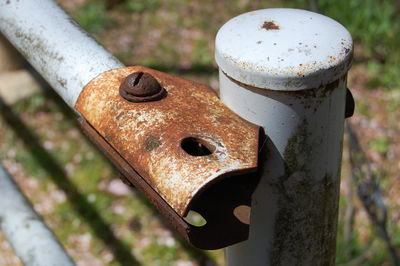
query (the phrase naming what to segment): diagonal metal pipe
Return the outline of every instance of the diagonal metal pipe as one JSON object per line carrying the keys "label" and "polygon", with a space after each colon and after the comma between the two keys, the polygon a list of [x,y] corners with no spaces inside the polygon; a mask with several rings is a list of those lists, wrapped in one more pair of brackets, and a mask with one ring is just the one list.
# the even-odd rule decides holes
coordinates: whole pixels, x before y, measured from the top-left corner
{"label": "diagonal metal pipe", "polygon": [[77,24],[69,15],[52,0],[26,0],[22,1],[8,0],[0,0],[0,30],[4,35],[21,53],[57,92],[70,107],[74,109],[75,103],[81,91],[86,84],[100,73],[123,66],[123,64],[110,53]]}
{"label": "diagonal metal pipe", "polygon": [[0,164],[0,229],[13,248],[17,255],[25,265],[35,265],[48,266],[52,265],[69,266],[75,265],[71,258],[67,254],[52,232],[33,209],[30,203],[25,197],[14,182],[8,172]]}

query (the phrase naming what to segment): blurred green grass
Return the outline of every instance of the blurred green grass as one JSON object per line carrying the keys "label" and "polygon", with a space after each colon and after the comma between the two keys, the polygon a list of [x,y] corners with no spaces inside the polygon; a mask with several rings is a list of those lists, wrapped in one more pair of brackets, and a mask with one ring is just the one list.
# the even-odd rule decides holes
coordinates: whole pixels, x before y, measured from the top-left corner
{"label": "blurred green grass", "polygon": [[113,21],[109,18],[107,14],[105,2],[101,1],[91,2],[76,10],[75,15],[76,19],[83,28],[92,33],[96,33],[101,31],[105,29],[111,25]]}
{"label": "blurred green grass", "polygon": [[[259,8],[280,7],[292,7],[310,9],[309,0],[255,1],[221,1],[220,5],[207,1],[200,2],[194,1],[196,4],[188,4],[181,0],[168,1],[156,0],[145,0],[141,1],[127,0],[110,13],[106,9],[105,0],[96,1],[87,1],[84,5],[72,10],[72,14],[85,29],[92,33],[103,33],[111,27],[117,27],[121,26],[111,13],[138,14],[145,16],[149,13],[152,18],[146,21],[146,26],[138,25],[144,33],[147,28],[156,29],[163,29],[168,28],[170,37],[159,43],[157,49],[153,55],[148,56],[142,61],[148,65],[171,66],[182,56],[176,46],[179,41],[180,37],[174,28],[179,27],[186,29],[191,29],[195,28],[213,34],[206,37],[213,36],[224,21],[238,14]],[[318,0],[320,12],[342,23],[351,33],[355,41],[360,48],[356,50],[356,62],[361,61],[366,63],[369,77],[369,87],[373,88],[380,87],[391,90],[400,88],[400,78],[398,74],[400,69],[400,39],[399,4],[394,0],[338,0],[334,1],[326,0]],[[209,43],[213,38],[200,38],[195,41],[193,52],[191,53],[190,64],[204,66],[215,67]],[[125,62],[131,55],[129,49],[116,52],[121,55],[121,60]],[[169,12],[172,17],[171,22],[158,15],[162,12]],[[200,13],[193,11],[194,7],[200,9]],[[140,58],[134,63],[142,63]],[[223,13],[217,12],[223,9]]]}
{"label": "blurred green grass", "polygon": [[348,28],[356,42],[362,46],[363,55],[357,55],[359,60],[367,60],[367,68],[369,71],[370,81],[370,87],[377,87],[381,86],[387,89],[400,89],[400,78],[398,74],[400,69],[399,65],[400,61],[400,28],[399,3],[393,0],[378,1],[376,0],[338,0],[333,2],[328,0],[319,0],[322,13],[326,14],[339,21]]}

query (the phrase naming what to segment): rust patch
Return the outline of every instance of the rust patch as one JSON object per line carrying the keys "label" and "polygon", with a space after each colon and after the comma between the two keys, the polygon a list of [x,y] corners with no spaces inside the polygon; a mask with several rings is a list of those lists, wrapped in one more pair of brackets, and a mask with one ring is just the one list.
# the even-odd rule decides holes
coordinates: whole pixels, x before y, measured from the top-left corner
{"label": "rust patch", "polygon": [[[181,225],[179,229],[192,244],[204,248],[218,248],[247,239],[248,226],[223,217],[233,217],[233,209],[239,205],[249,205],[252,192],[258,180],[256,176],[247,174],[257,170],[259,135],[259,127],[244,120],[235,114],[220,101],[214,91],[206,86],[140,66],[116,69],[106,72],[97,77],[85,86],[77,101],[76,108],[88,123],[85,130],[101,147],[108,146],[106,154],[113,150],[111,158],[129,182],[140,186],[146,195],[152,190],[149,197],[156,206],[162,206],[164,215]],[[167,90],[167,96],[159,101],[140,103],[129,102],[120,96],[119,91],[121,80],[135,72],[148,72]],[[204,216],[210,226],[201,229],[188,227],[178,217],[184,217],[191,208]],[[191,139],[194,146],[189,148],[191,155],[181,147],[184,139]],[[227,233],[225,237],[211,244],[207,238],[214,238],[221,235],[221,231]],[[195,154],[204,147],[208,148],[211,154]],[[209,234],[212,230],[214,237]],[[252,189],[243,189],[247,186]]]}
{"label": "rust patch", "polygon": [[160,146],[161,144],[160,139],[154,136],[150,136],[146,139],[145,144],[145,150],[148,152],[150,152],[154,150]]}
{"label": "rust patch", "polygon": [[273,21],[265,21],[262,26],[263,29],[270,30],[278,30],[281,28]]}
{"label": "rust patch", "polygon": [[[201,214],[206,220],[206,224],[199,227],[188,223],[171,208],[171,206],[145,181],[149,178],[140,176],[116,150],[90,125],[83,118],[79,118],[79,123],[86,134],[104,153],[114,164],[120,172],[120,179],[127,185],[134,186],[145,195],[171,225],[175,229],[182,234],[184,238],[194,246],[203,249],[220,249],[247,239],[249,230],[249,224],[238,217],[235,211],[238,206],[251,206],[251,196],[257,184],[262,171],[260,167],[256,173],[244,176],[235,176],[224,179],[212,185],[208,184],[207,189],[203,188],[201,195],[191,202],[191,209]],[[261,138],[259,143],[264,143]],[[260,152],[260,155],[266,153]]]}

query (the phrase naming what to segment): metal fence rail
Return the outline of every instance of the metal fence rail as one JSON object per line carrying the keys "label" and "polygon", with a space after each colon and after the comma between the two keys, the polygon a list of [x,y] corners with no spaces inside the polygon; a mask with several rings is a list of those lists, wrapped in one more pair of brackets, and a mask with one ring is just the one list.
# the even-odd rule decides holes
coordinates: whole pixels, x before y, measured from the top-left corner
{"label": "metal fence rail", "polygon": [[48,82],[58,93],[71,108],[74,108],[75,103],[79,94],[85,85],[96,76],[105,71],[123,66],[123,64],[98,43],[84,30],[52,0],[36,0],[10,1],[0,0],[0,30],[7,38],[24,56],[32,65]]}
{"label": "metal fence rail", "polygon": [[33,209],[30,203],[22,193],[4,168],[0,164],[0,229],[9,243],[10,243],[17,255],[25,265],[32,265],[49,266],[53,265],[64,266],[71,266],[75,264],[67,254],[52,232]]}

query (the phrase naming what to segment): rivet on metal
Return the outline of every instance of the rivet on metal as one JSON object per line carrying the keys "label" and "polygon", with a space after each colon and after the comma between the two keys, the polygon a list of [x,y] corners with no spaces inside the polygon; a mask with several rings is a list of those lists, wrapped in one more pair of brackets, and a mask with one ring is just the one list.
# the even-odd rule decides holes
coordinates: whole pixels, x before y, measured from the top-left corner
{"label": "rivet on metal", "polygon": [[153,76],[145,72],[136,72],[127,76],[122,82],[119,88],[120,95],[125,99],[132,102],[146,102],[159,100],[163,98],[167,95],[167,92],[159,83]]}

